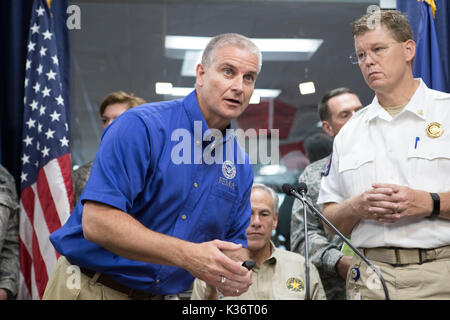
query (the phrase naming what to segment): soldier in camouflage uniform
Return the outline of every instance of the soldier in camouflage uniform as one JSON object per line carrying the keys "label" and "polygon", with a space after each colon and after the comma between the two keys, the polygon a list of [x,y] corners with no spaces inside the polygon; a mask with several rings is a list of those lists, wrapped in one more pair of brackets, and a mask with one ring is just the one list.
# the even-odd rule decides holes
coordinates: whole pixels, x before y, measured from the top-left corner
{"label": "soldier in camouflage uniform", "polygon": [[[343,241],[336,235],[332,235],[325,229],[321,219],[308,208],[307,212],[308,226],[309,253],[311,261],[318,269],[325,291],[328,300],[345,300],[345,278],[351,262],[351,257],[346,257],[341,251]],[[359,98],[347,88],[337,88],[326,93],[319,104],[318,108],[323,130],[331,137],[335,136],[343,125],[348,121],[354,112],[363,107]],[[314,162],[307,166],[299,178],[298,182],[305,182],[308,187],[307,200],[321,211],[322,207],[316,204],[319,194],[321,179],[327,170],[331,155]],[[293,204],[291,222],[291,251],[297,252],[304,255],[304,234],[303,205],[297,198]]]}
{"label": "soldier in camouflage uniform", "polygon": [[78,201],[90,175],[91,170],[93,165],[93,161],[91,161],[81,166],[77,169],[73,171],[72,176],[74,195],[74,207]]}
{"label": "soldier in camouflage uniform", "polygon": [[[104,98],[99,107],[99,112],[101,119],[103,129],[113,121],[118,116],[129,109],[147,102],[143,99],[122,91],[118,91],[109,94]],[[74,193],[74,206],[76,205],[80,196],[89,177],[93,165],[93,161],[90,161],[72,172],[72,177]]]}
{"label": "soldier in camouflage uniform", "polygon": [[11,299],[16,296],[18,288],[18,281],[20,264],[19,263],[19,240],[18,236],[19,222],[19,208],[17,194],[14,179],[4,167],[0,165],[0,300]]}

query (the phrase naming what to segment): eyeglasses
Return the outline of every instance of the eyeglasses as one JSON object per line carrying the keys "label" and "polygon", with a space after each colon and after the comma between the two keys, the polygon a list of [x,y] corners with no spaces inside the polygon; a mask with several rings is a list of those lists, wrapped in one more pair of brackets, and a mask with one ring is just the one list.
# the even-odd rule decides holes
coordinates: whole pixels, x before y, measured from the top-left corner
{"label": "eyeglasses", "polygon": [[387,51],[391,45],[403,43],[404,42],[391,42],[393,43],[383,44],[377,44],[372,48],[368,51],[359,51],[352,53],[349,57],[351,63],[354,64],[359,64],[364,63],[365,60],[368,54],[372,57],[371,58],[377,61],[387,53]]}

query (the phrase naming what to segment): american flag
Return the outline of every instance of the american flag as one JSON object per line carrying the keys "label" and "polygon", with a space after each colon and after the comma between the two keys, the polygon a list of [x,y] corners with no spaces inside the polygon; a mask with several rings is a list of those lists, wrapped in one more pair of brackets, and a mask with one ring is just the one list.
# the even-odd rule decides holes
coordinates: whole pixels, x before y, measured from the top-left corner
{"label": "american flag", "polygon": [[69,120],[67,116],[63,90],[70,90],[62,86],[57,48],[52,18],[47,2],[43,0],[34,0],[27,49],[24,107],[24,116],[22,150],[21,158],[22,164],[21,176],[20,225],[19,231],[21,271],[20,275],[18,299],[41,299],[51,272],[57,261],[58,254],[49,240],[49,235],[63,225],[69,216],[72,209],[72,200],[73,196],[69,139]]}

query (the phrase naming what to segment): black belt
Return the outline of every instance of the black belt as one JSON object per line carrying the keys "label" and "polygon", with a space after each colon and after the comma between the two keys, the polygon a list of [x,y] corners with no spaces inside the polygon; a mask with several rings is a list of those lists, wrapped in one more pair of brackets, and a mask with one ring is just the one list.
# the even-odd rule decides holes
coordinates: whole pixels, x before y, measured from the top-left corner
{"label": "black belt", "polygon": [[[96,282],[100,283],[114,290],[118,291],[127,295],[130,299],[135,300],[163,300],[165,296],[161,295],[157,295],[149,293],[148,292],[136,289],[133,289],[121,284],[114,280],[109,276],[105,274],[100,274]],[[98,272],[83,267],[79,267],[81,272],[91,278]]]}

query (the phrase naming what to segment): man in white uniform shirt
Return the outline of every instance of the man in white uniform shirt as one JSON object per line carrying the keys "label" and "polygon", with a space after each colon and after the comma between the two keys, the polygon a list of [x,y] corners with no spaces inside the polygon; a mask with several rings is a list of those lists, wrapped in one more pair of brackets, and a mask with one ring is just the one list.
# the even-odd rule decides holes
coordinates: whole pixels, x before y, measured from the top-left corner
{"label": "man in white uniform shirt", "polygon": [[[416,47],[409,24],[404,15],[395,10],[381,10],[381,24],[372,29],[373,16],[367,14],[353,23],[353,32],[355,44],[355,59],[367,84],[375,93],[375,98],[369,106],[356,113],[334,140],[333,154],[327,175],[323,178],[318,203],[324,203],[324,215],[344,234],[351,237],[352,243],[361,249],[364,255],[379,268],[386,282],[391,299],[450,299],[450,95],[427,88],[421,79],[413,79],[412,68]],[[385,299],[383,289],[373,271],[356,255],[347,276],[347,299]]]}

